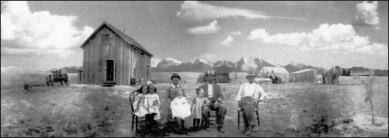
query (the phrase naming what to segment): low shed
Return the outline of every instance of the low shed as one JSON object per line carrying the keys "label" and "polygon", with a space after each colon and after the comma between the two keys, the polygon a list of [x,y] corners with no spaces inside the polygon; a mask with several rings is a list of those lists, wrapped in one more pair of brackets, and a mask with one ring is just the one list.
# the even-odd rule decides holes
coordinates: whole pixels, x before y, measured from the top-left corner
{"label": "low shed", "polygon": [[301,70],[294,72],[290,74],[290,82],[308,82],[315,83],[317,80],[316,70],[314,69],[305,69]]}

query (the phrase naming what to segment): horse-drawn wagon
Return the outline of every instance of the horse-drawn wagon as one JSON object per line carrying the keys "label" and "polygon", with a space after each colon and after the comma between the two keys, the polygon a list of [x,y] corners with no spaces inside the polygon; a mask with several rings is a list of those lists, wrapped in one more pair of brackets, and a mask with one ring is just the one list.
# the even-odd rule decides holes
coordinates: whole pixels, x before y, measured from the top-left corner
{"label": "horse-drawn wagon", "polygon": [[63,72],[62,70],[53,70],[52,69],[51,74],[49,74],[46,78],[46,82],[47,86],[54,86],[55,81],[56,82],[58,82],[62,85],[60,86],[63,86],[63,81],[67,87],[68,85],[69,87],[69,79],[68,74]]}
{"label": "horse-drawn wagon", "polygon": [[69,79],[68,74],[63,72],[62,70],[56,69],[48,72],[46,71],[38,72],[34,73],[30,73],[23,75],[24,85],[24,89],[28,90],[32,89],[32,86],[54,86],[54,83],[57,82],[61,83],[61,86],[63,86],[63,81],[65,84],[65,86],[69,86]]}

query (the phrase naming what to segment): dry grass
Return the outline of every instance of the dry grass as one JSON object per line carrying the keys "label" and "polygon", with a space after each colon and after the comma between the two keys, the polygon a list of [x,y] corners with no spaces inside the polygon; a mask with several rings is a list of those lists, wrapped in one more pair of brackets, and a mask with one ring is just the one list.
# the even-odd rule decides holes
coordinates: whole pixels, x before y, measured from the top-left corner
{"label": "dry grass", "polygon": [[127,106],[121,103],[126,103],[126,99],[118,96],[107,95],[104,93],[104,89],[87,89],[72,87],[57,87],[55,88],[42,87],[33,89],[33,91],[27,93],[22,90],[12,90],[5,92],[2,91],[1,99],[2,115],[1,119],[2,123],[1,136],[36,136],[40,137],[55,136],[103,136],[120,135],[119,129],[119,123],[122,119],[126,119],[128,114]]}
{"label": "dry grass", "polygon": [[[128,101],[127,102],[128,91],[134,90],[134,88],[121,86],[109,88],[90,85],[71,85],[71,87],[56,87],[52,88],[44,87],[34,87],[31,92],[26,92],[21,88],[14,88],[5,90],[1,89],[1,136],[131,136]],[[339,118],[352,116],[356,114],[370,114],[369,104],[364,101],[366,90],[364,86],[356,84],[350,85],[329,85],[302,83],[289,83],[285,84],[263,86],[268,93],[272,95],[270,99],[266,99],[264,103],[260,105],[261,131],[254,134],[254,136],[315,136],[320,128],[320,123],[330,124],[332,120]],[[209,132],[201,131],[190,135],[193,136],[218,136],[222,137],[235,136],[242,136],[236,129],[236,114],[237,104],[234,99],[239,88],[239,83],[230,83],[226,84],[220,84],[225,98],[225,105],[227,108],[227,114],[225,124],[226,133],[222,134],[213,131]],[[375,111],[377,116],[388,117],[388,83],[387,79],[381,79],[373,84]],[[162,107],[161,105],[162,116],[166,116],[166,95],[165,91],[170,84],[166,83],[158,83],[156,86],[162,100]],[[182,85],[185,89],[188,100],[192,100],[195,95],[195,89],[201,85],[196,83],[183,83]],[[184,124],[188,127],[192,126],[192,121],[189,117]],[[387,135],[387,128],[385,132],[379,134],[381,135]],[[345,136],[340,134],[332,134],[335,136]],[[324,122],[318,119],[325,118]],[[289,131],[291,127],[293,131]]]}

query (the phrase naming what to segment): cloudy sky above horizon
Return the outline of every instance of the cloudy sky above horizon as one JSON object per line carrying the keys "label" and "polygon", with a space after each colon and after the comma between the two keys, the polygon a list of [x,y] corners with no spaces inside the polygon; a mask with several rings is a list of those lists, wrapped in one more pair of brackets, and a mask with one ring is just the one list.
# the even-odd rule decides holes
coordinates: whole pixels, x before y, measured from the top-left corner
{"label": "cloudy sky above horizon", "polygon": [[295,62],[327,68],[337,65],[344,67],[359,66],[381,69],[388,69],[388,1],[375,2],[349,1],[255,1],[200,1],[175,1],[171,2],[161,1],[139,1],[135,2],[125,1],[83,1],[79,2],[55,1],[36,1],[22,2],[2,2],[1,13],[1,67],[16,67],[35,70],[45,70],[67,66],[82,66],[82,50],[79,45],[105,20],[119,29],[125,29],[128,35],[132,37],[152,53],[159,59],[171,57],[184,62],[191,61],[200,58],[212,61],[223,59],[236,61],[243,57],[257,57],[272,62],[285,65],[291,62]]}

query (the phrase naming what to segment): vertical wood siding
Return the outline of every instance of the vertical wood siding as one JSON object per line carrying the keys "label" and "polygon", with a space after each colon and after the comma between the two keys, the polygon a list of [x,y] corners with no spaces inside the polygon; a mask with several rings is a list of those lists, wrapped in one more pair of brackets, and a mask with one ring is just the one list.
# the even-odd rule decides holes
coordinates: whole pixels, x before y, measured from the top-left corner
{"label": "vertical wood siding", "polygon": [[[81,77],[82,83],[89,84],[103,84],[106,80],[106,70],[107,72],[106,64],[106,60],[109,59],[114,60],[114,80],[118,84],[123,85],[127,85],[130,83],[130,79],[134,77],[137,79],[147,80],[150,74],[147,70],[146,65],[150,65],[151,57],[146,54],[141,55],[143,52],[134,46],[129,44],[124,40],[107,28],[105,27],[99,31],[87,42],[83,48],[83,71]],[[111,38],[111,42],[109,46],[102,43],[102,35],[109,34]],[[134,69],[136,70],[134,73]]]}

